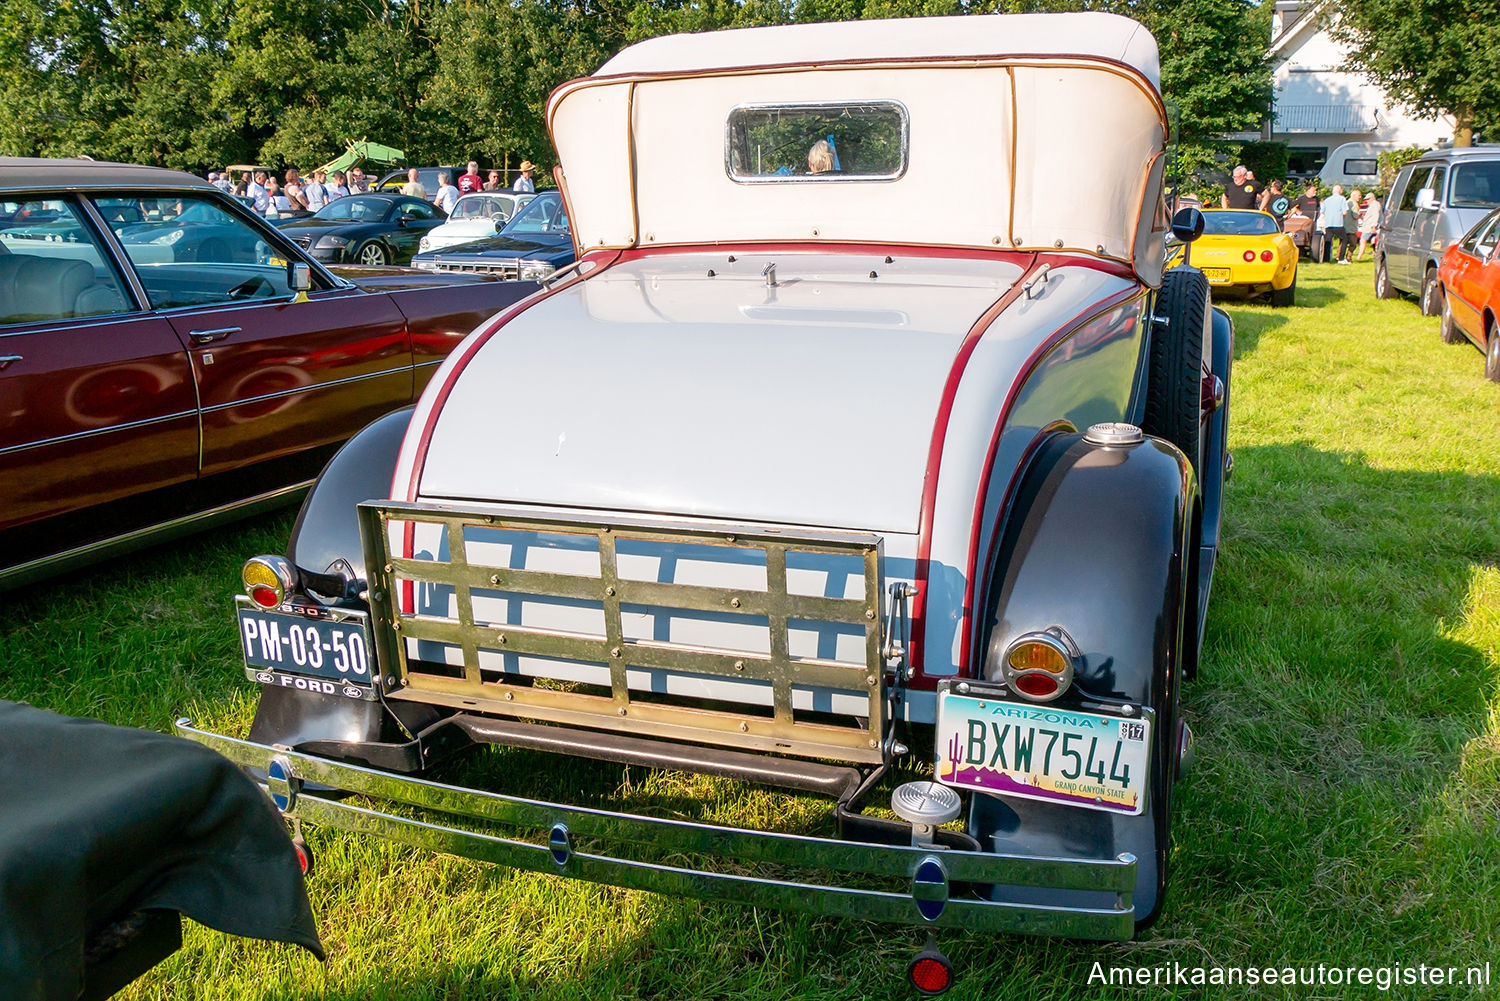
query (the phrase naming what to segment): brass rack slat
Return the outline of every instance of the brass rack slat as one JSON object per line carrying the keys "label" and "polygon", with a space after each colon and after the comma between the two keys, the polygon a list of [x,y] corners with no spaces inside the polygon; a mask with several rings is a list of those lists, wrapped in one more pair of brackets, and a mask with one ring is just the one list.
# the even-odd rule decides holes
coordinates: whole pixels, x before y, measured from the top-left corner
{"label": "brass rack slat", "polygon": [[[880,541],[877,536],[833,533],[765,533],[736,526],[710,527],[550,519],[528,514],[469,513],[431,505],[384,502],[360,505],[376,645],[390,695],[592,727],[800,755],[860,761],[879,761],[885,718]],[[761,550],[765,556],[766,590],[623,580],[618,575],[617,538],[637,542]],[[670,617],[674,610],[764,618],[769,652],[759,654],[667,641],[625,639],[620,606],[644,606]],[[469,528],[596,539],[599,576],[486,565],[469,562]],[[659,700],[629,687],[630,670],[650,670],[770,684],[772,716],[711,710]],[[603,636],[535,626],[475,621],[475,593],[493,590],[540,600],[551,598],[595,603],[603,612]],[[480,654],[516,654],[603,666],[608,674],[610,697],[483,681]],[[788,593],[787,562],[790,553],[859,558],[863,566],[862,599]],[[790,653],[791,622],[861,630],[866,662],[845,664],[824,659],[794,660]],[[868,693],[863,726],[833,726],[796,720],[792,687]],[[463,678],[422,672],[408,641],[425,641],[459,647],[463,657]],[[435,529],[445,533],[448,561],[424,560],[392,554],[391,523],[405,523],[404,544]],[[417,586],[452,588],[455,618],[401,611],[403,596]]]}

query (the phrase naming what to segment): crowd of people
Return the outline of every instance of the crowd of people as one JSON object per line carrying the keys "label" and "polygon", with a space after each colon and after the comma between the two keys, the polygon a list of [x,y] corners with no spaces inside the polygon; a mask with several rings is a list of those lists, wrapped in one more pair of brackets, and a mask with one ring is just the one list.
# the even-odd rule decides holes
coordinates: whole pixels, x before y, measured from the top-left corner
{"label": "crowd of people", "polygon": [[[1346,264],[1363,259],[1367,248],[1373,253],[1373,245],[1383,206],[1373,192],[1365,193],[1356,188],[1345,195],[1342,185],[1334,184],[1328,197],[1320,197],[1316,181],[1309,181],[1303,193],[1294,197],[1281,180],[1274,180],[1267,186],[1261,186],[1247,167],[1238,164],[1232,171],[1229,183],[1220,198],[1220,207],[1234,209],[1257,209],[1271,214],[1299,247],[1307,249],[1314,260]],[[1202,205],[1201,200],[1192,195],[1182,195],[1178,205]]]}
{"label": "crowd of people", "polygon": [[[208,172],[207,181],[228,193],[248,200],[255,211],[269,219],[313,215],[332,201],[342,197],[373,192],[375,179],[365,174],[361,167],[355,166],[348,171],[316,169],[305,179],[296,167],[288,168],[280,181],[272,172],[265,170],[247,171],[232,179],[227,172]],[[535,165],[528,160],[522,160],[518,177],[508,189],[503,183],[501,170],[489,169],[487,178],[480,175],[478,161],[470,160],[464,174],[454,178],[448,170],[439,172],[435,191],[430,195],[420,180],[418,168],[410,168],[400,193],[433,202],[446,214],[450,213],[461,195],[479,191],[512,190],[518,192],[533,192]]]}

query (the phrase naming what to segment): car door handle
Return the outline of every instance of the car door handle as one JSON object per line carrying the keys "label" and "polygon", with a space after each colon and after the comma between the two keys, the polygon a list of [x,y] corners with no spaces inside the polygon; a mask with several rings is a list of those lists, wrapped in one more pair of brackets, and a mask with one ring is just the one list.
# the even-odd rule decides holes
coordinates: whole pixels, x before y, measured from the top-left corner
{"label": "car door handle", "polygon": [[189,338],[196,345],[206,345],[225,338],[231,334],[239,332],[241,328],[237,326],[198,330],[189,331]]}
{"label": "car door handle", "polygon": [[23,356],[17,355],[0,356],[0,371],[2,371],[12,363],[22,360]]}

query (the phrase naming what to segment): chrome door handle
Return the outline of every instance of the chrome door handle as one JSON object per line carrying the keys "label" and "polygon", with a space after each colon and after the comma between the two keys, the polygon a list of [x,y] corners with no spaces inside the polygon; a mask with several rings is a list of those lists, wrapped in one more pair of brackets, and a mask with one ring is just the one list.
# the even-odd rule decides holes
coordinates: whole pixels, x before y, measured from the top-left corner
{"label": "chrome door handle", "polygon": [[205,345],[224,338],[242,329],[237,326],[198,330],[189,331],[189,338],[196,345]]}
{"label": "chrome door handle", "polygon": [[12,363],[21,360],[23,356],[17,355],[7,355],[3,356],[0,356],[0,371],[2,371]]}

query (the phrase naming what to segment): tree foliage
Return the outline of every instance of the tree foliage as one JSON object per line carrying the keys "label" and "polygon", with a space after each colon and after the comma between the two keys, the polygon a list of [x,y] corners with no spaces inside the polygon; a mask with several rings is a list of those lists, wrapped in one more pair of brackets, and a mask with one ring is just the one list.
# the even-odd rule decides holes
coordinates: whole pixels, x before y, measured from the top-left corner
{"label": "tree foliage", "polygon": [[512,167],[524,157],[550,168],[552,155],[544,119],[545,99],[557,85],[593,70],[626,44],[666,33],[812,21],[1073,9],[1110,10],[1136,18],[1153,31],[1161,44],[1163,89],[1181,110],[1181,139],[1204,143],[1217,133],[1258,127],[1271,99],[1266,57],[1270,7],[1245,0],[702,0],[347,0],[336,4],[288,0],[262,0],[253,6],[228,0],[0,0],[0,154],[96,157],[203,171],[237,161],[313,166],[337,155],[349,140],[372,139],[403,149],[413,163],[463,163],[469,158]]}
{"label": "tree foliage", "polygon": [[1363,72],[1391,97],[1422,117],[1449,115],[1455,119],[1455,145],[1470,145],[1475,127],[1500,128],[1500,90],[1494,82],[1500,78],[1500,3],[1495,0],[1343,0],[1335,7],[1326,7],[1323,14],[1331,35],[1351,48],[1347,64]]}

